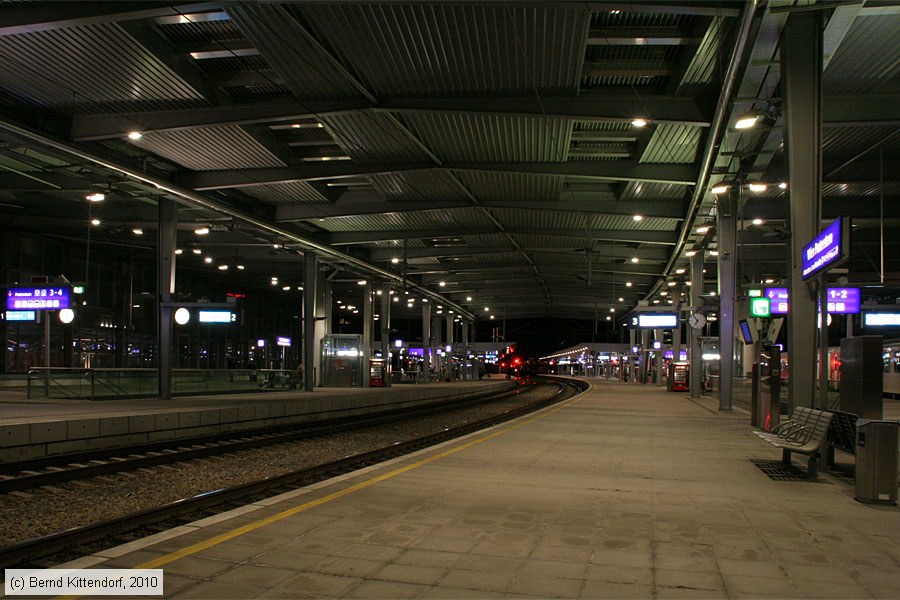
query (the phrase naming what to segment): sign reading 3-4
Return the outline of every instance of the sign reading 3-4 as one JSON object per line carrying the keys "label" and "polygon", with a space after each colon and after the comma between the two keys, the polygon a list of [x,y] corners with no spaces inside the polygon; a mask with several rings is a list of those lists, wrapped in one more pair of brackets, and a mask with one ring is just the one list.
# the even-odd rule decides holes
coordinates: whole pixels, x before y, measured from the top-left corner
{"label": "sign reading 3-4", "polygon": [[7,292],[7,300],[6,309],[14,311],[35,310],[56,310],[70,308],[70,288],[56,286],[48,287],[14,288],[9,288]]}

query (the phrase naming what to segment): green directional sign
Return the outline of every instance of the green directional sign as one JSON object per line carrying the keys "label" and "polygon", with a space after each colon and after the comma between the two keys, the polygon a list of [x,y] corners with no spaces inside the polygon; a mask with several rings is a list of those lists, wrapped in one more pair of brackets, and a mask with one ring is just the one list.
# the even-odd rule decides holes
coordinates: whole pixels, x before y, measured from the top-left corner
{"label": "green directional sign", "polygon": [[763,297],[761,298],[750,298],[750,315],[754,317],[770,317],[770,299]]}

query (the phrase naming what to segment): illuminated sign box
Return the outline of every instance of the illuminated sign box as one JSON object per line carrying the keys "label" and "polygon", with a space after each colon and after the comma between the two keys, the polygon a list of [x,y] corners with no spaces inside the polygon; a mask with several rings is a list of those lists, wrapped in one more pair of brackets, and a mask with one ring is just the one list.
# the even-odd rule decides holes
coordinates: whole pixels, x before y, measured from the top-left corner
{"label": "illuminated sign box", "polygon": [[678,327],[678,315],[666,313],[641,313],[632,317],[631,323],[632,327],[643,328],[657,328],[662,329]]}
{"label": "illuminated sign box", "polygon": [[767,288],[765,291],[765,298],[769,299],[770,303],[770,314],[787,314],[789,310],[789,292],[787,288]]}
{"label": "illuminated sign box", "polygon": [[198,321],[201,323],[219,324],[236,323],[237,321],[237,314],[228,310],[199,310],[198,315]]}
{"label": "illuminated sign box", "polygon": [[9,288],[7,292],[7,300],[6,309],[14,311],[41,310],[56,310],[70,308],[70,291],[69,287],[49,286],[43,287],[19,288]]}
{"label": "illuminated sign box", "polygon": [[750,315],[754,317],[769,317],[771,313],[770,306],[770,302],[769,298],[752,298],[750,304]]}
{"label": "illuminated sign box", "polygon": [[827,288],[826,303],[827,312],[833,314],[856,314],[860,313],[860,288]]}
{"label": "illuminated sign box", "polygon": [[[860,288],[828,287],[827,292],[827,312],[833,314],[860,314]],[[784,315],[789,313],[789,293],[787,288],[767,288],[764,296],[770,300],[770,311],[772,315]]]}
{"label": "illuminated sign box", "polygon": [[826,269],[835,266],[849,257],[849,220],[839,217],[827,226],[804,247],[801,257],[801,276],[805,280]]}
{"label": "illuminated sign box", "polygon": [[32,310],[26,311],[6,311],[5,316],[6,321],[26,322],[32,322],[36,320],[36,311]]}
{"label": "illuminated sign box", "polygon": [[276,342],[278,346],[287,347],[291,346],[293,340],[289,337],[278,336]]}
{"label": "illuminated sign box", "polygon": [[863,314],[863,326],[884,327],[900,327],[900,312],[867,312]]}

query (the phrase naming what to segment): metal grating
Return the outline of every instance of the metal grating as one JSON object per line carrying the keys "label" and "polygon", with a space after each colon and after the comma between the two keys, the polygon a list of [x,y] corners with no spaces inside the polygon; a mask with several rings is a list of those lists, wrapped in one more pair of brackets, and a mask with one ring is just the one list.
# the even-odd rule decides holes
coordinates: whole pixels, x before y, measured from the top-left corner
{"label": "metal grating", "polygon": [[807,478],[805,471],[792,464],[783,464],[780,460],[758,459],[750,459],[751,462],[762,472],[771,479],[775,481],[785,481],[800,482],[821,483],[825,481],[820,478],[812,479]]}

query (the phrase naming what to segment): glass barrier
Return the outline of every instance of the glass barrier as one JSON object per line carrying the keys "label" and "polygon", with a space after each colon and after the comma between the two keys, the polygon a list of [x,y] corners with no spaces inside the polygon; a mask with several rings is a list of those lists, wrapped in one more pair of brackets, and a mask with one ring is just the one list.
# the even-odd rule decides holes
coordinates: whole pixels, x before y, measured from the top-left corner
{"label": "glass barrier", "polygon": [[[158,396],[158,374],[156,369],[105,369],[55,368],[32,368],[27,375],[27,398],[110,400],[114,399],[151,398]],[[180,396],[263,391],[302,389],[302,373],[294,370],[264,369],[239,369],[217,370],[195,369],[172,369],[172,394]]]}

